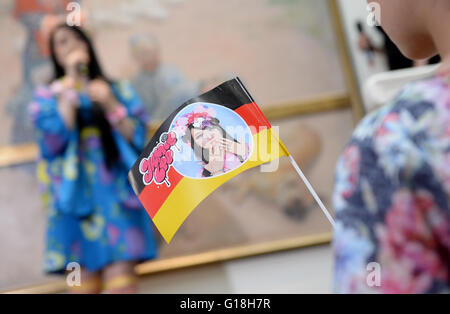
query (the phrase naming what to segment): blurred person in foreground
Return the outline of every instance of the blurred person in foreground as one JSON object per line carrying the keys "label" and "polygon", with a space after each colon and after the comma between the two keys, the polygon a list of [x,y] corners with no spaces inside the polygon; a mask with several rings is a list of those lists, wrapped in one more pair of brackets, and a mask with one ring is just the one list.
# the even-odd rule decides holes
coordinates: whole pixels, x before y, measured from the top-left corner
{"label": "blurred person in foreground", "polygon": [[62,24],[54,29],[50,37],[50,52],[54,74],[52,82],[47,86],[37,88],[30,110],[41,157],[38,167],[38,176],[42,186],[43,198],[48,208],[47,247],[45,254],[45,271],[49,273],[64,273],[68,263],[75,262],[81,264],[81,286],[71,288],[72,292],[95,293],[106,291],[113,293],[133,293],[137,291],[134,269],[136,262],[156,257],[156,246],[152,232],[151,222],[129,184],[127,178],[128,171],[145,145],[147,116],[137,95],[131,85],[123,81],[113,81],[104,75],[89,38],[79,27]]}
{"label": "blurred person in foreground", "polygon": [[428,78],[412,82],[405,86],[395,99],[364,119],[356,129],[350,142],[338,163],[337,168],[334,201],[337,223],[334,238],[335,261],[334,280],[335,291],[342,293],[450,293],[450,62],[450,0],[377,0],[381,7],[381,26],[407,57],[414,60],[430,58],[439,53],[443,61],[439,68]]}
{"label": "blurred person in foreground", "polygon": [[132,84],[136,89],[153,121],[158,122],[162,122],[175,110],[185,102],[190,99],[197,96],[201,91],[201,83],[188,80],[176,67],[165,64],[161,62],[160,49],[159,44],[156,38],[149,34],[135,34],[130,41],[130,48],[133,56],[139,68],[139,71],[132,80]]}

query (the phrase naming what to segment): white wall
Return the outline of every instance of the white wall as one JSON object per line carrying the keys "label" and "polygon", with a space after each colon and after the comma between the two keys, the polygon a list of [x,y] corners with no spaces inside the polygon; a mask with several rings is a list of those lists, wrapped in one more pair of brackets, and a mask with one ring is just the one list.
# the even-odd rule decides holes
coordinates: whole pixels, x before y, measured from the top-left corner
{"label": "white wall", "polygon": [[253,257],[231,261],[153,275],[141,280],[141,293],[190,293],[195,294],[218,293],[249,293],[253,294],[274,293],[332,293],[332,253],[331,246],[325,245]]}

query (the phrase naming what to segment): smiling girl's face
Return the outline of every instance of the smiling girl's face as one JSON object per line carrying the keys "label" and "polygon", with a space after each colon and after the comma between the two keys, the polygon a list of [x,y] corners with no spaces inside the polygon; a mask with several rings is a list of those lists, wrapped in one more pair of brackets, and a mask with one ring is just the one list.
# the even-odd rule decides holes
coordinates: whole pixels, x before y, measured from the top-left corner
{"label": "smiling girl's face", "polygon": [[[53,42],[55,54],[58,63],[64,67],[71,63],[71,58],[79,59],[86,63],[90,62],[89,61],[89,57],[87,45],[83,41],[78,38],[76,33],[68,29],[64,28],[60,28],[55,32],[54,37],[54,42]],[[78,53],[81,56],[77,56]]]}
{"label": "smiling girl's face", "polygon": [[219,145],[219,141],[223,136],[222,132],[219,128],[215,127],[208,127],[203,130],[199,129],[191,129],[191,134],[195,144],[205,149],[210,149],[215,145]]}

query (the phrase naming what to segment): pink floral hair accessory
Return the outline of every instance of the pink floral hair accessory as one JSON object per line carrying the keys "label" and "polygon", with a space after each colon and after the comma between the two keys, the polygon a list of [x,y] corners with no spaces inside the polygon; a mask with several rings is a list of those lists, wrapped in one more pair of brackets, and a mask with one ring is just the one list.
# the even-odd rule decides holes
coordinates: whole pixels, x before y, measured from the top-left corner
{"label": "pink floral hair accessory", "polygon": [[211,126],[211,121],[216,115],[216,111],[212,108],[211,108],[204,104],[199,104],[195,106],[193,111],[179,117],[175,123],[173,130],[176,132],[179,137],[184,137],[189,126],[191,125],[195,128],[199,129],[203,129],[207,127],[207,126]]}

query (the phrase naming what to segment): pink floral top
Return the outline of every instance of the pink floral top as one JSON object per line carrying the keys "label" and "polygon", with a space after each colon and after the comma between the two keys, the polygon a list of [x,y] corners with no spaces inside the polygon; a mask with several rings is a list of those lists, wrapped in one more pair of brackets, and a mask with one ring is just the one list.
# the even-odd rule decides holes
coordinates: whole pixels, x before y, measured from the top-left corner
{"label": "pink floral top", "polygon": [[[249,145],[247,145],[247,151],[246,155],[242,157],[242,160],[236,155],[232,153],[228,152],[225,153],[224,158],[224,165],[223,172],[226,173],[235,169],[236,169],[242,165],[247,159],[249,155],[250,149]],[[209,172],[204,170],[207,170],[203,168],[206,164],[202,162],[202,168],[199,174],[199,177],[206,177],[210,176]]]}
{"label": "pink floral top", "polygon": [[234,154],[228,152],[225,154],[224,161],[224,172],[227,172],[235,169],[239,167],[246,158],[247,160],[247,155],[246,157],[245,155],[242,161]]}
{"label": "pink floral top", "polygon": [[334,286],[336,293],[450,293],[449,283],[450,261],[450,79],[444,76],[434,77],[407,85],[394,101],[378,111],[366,117],[358,127],[337,165],[335,192],[333,200],[337,221],[333,244],[335,253]]}

